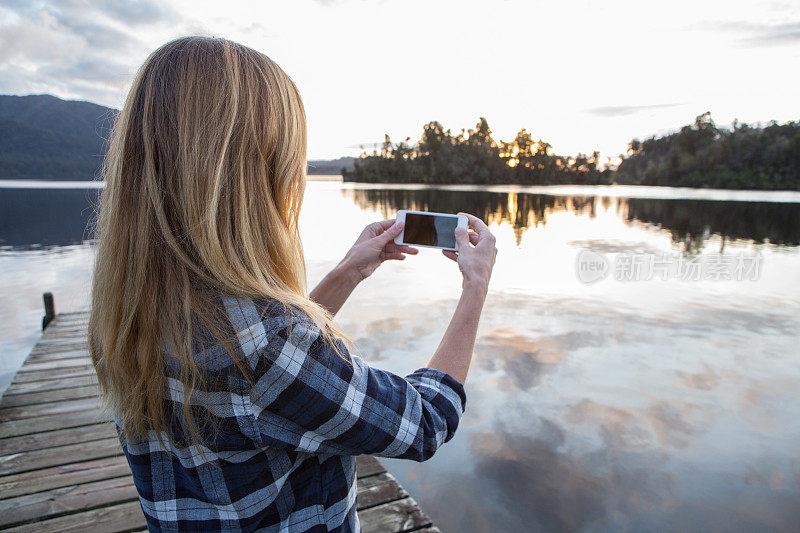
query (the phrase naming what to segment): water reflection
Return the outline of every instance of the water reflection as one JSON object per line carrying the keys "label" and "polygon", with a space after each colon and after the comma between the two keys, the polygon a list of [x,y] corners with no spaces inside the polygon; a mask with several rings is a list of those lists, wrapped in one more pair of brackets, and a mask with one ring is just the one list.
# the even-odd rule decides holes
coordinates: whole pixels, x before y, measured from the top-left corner
{"label": "water reflection", "polygon": [[705,240],[711,235],[719,235],[726,239],[741,239],[762,243],[796,246],[800,243],[800,204],[793,203],[712,201],[704,200],[671,200],[627,199],[625,203],[627,207],[626,219],[658,225],[670,231],[675,242],[683,242],[688,250],[702,249]]}
{"label": "water reflection", "polygon": [[0,246],[21,250],[40,247],[61,246],[80,243],[91,236],[89,226],[100,193],[99,189],[0,189]]}
{"label": "water reflection", "polygon": [[[699,291],[696,298],[709,303],[673,317],[645,316],[605,306],[602,302],[515,296],[497,297],[487,308],[468,385],[469,397],[463,426],[452,447],[430,464],[408,466],[394,461],[390,466],[439,523],[454,531],[707,531],[760,530],[791,531],[800,517],[800,450],[795,444],[798,427],[797,363],[789,351],[798,336],[790,330],[798,326],[796,311],[756,309],[725,311]],[[772,332],[759,329],[771,323]],[[431,480],[431,469],[441,473]],[[431,312],[419,318],[429,321]]]}
{"label": "water reflection", "polygon": [[577,459],[559,450],[566,444],[566,432],[556,423],[544,417],[533,417],[527,420],[528,427],[534,430],[519,431],[497,422],[491,430],[478,433],[473,436],[471,448],[476,460],[476,470],[496,493],[510,517],[500,522],[514,531],[574,531],[592,522],[605,518],[604,496],[610,489],[608,480],[587,470]]}
{"label": "water reflection", "polygon": [[[379,211],[385,219],[391,217],[400,209],[447,212],[468,211],[480,216],[489,223],[508,223],[513,229],[518,244],[527,228],[546,225],[549,217],[555,213],[568,212],[594,218],[598,211],[612,211],[630,223],[639,223],[657,226],[668,231],[674,243],[691,252],[702,250],[710,236],[722,237],[722,246],[729,240],[741,240],[790,246],[800,245],[800,203],[624,198],[573,195],[561,196],[513,192],[493,192],[468,190],[388,189],[342,189],[342,193],[362,209]],[[99,194],[98,189],[3,189],[0,195],[0,245],[17,249],[80,243],[90,236],[89,226]]]}
{"label": "water reflection", "polygon": [[482,335],[476,342],[474,360],[483,369],[489,372],[500,372],[503,377],[501,387],[506,390],[526,391],[540,384],[543,375],[562,361],[566,353],[586,347],[598,347],[606,343],[606,337],[590,331],[575,331],[553,336],[543,336],[535,339],[519,334],[514,328],[499,328]]}
{"label": "water reflection", "polygon": [[594,218],[599,210],[612,210],[630,223],[651,224],[668,230],[674,243],[691,252],[701,251],[711,235],[722,237],[724,246],[726,240],[740,240],[794,246],[800,244],[800,204],[794,203],[625,198],[598,196],[563,196],[510,192],[467,191],[424,189],[346,189],[342,191],[363,209],[377,210],[387,219],[400,209],[446,212],[468,211],[481,217],[489,223],[507,223],[513,226],[518,245],[526,229],[547,223],[548,216],[561,212],[570,212]]}
{"label": "water reflection", "polygon": [[[442,457],[420,466],[391,462],[391,468],[439,524],[453,531],[519,531],[718,530],[770,528],[789,531],[800,518],[800,457],[795,441],[798,430],[797,358],[791,355],[798,341],[798,243],[800,215],[799,204],[733,201],[632,199],[585,195],[557,196],[495,191],[343,189],[342,194],[362,208],[389,218],[399,208],[444,211],[471,210],[495,225],[501,243],[497,269],[499,279],[487,302],[468,385],[468,405],[460,435]],[[576,247],[605,252],[658,252],[665,243],[690,251],[754,243],[769,257],[760,284],[647,283],[585,287],[569,278]],[[407,329],[381,335],[380,347],[404,343],[403,356],[435,349],[435,339],[426,346],[407,345]],[[414,309],[417,324],[437,324],[443,311]],[[409,289],[408,301],[436,301],[432,296]],[[394,280],[410,288],[422,275],[416,270],[413,276]],[[351,311],[354,318],[369,323],[372,310]],[[382,349],[381,364],[393,361]],[[505,238],[513,229],[516,247]],[[410,316],[399,306],[394,313]],[[556,285],[560,271],[568,274]]]}
{"label": "water reflection", "polygon": [[[511,224],[519,243],[523,231],[530,227],[546,224],[548,214],[556,212],[569,211],[587,214],[593,216],[598,203],[594,197],[572,196],[558,196],[534,194],[506,193],[450,190],[446,191],[431,189],[346,189],[342,192],[350,197],[362,209],[378,210],[386,218],[393,217],[397,210],[404,209],[450,213],[465,211],[480,217],[489,224],[496,222],[507,222]],[[611,198],[602,198],[601,203],[608,205],[616,200]]]}
{"label": "water reflection", "polygon": [[[570,427],[545,417],[530,417],[525,428],[497,422],[490,430],[472,435],[471,447],[476,475],[486,484],[482,487],[458,486],[456,499],[470,500],[469,494],[491,494],[493,507],[489,514],[467,507],[461,530],[499,531],[740,531],[790,531],[798,518],[797,496],[779,485],[770,485],[769,468],[759,464],[743,490],[735,490],[739,476],[730,476],[727,480],[708,476],[704,478],[678,468],[667,454],[646,453],[615,443],[614,431],[627,432],[627,439],[647,438],[653,428],[641,426],[636,414],[605,406],[593,406],[586,415],[607,420],[610,443],[602,452],[580,455],[569,444]],[[704,490],[696,491],[691,498],[681,497],[688,483],[700,483]],[[670,413],[670,429],[684,422],[680,413]],[[662,413],[655,412],[656,426]],[[689,425],[686,430],[692,432],[696,427]]]}
{"label": "water reflection", "polygon": [[[403,208],[451,212],[468,209],[496,224],[498,257],[467,383],[468,406],[456,437],[428,463],[387,461],[389,468],[444,531],[658,531],[767,529],[792,531],[800,521],[800,360],[796,355],[800,337],[800,204],[782,203],[626,198],[578,188],[560,195],[505,190],[359,189],[348,185],[309,183],[300,224],[312,286],[338,262],[363,226]],[[54,290],[59,312],[87,306],[93,253],[89,244],[60,246],[84,241],[96,190],[0,190],[0,286],[8,303],[0,308],[0,389],[39,334],[42,291]],[[456,265],[428,249],[408,261],[387,263],[356,290],[336,319],[365,359],[382,368],[402,374],[426,364],[439,342],[455,306],[461,283]],[[575,255],[584,247],[600,252],[656,252],[671,247],[714,251],[735,241],[744,248],[755,242],[764,256],[763,277],[753,282],[604,281],[590,286],[579,283],[574,271]]]}

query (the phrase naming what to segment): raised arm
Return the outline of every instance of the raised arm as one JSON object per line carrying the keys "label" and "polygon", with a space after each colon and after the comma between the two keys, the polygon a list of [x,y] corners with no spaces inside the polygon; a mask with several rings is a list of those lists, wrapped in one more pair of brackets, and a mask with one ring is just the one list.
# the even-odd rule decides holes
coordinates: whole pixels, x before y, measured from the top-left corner
{"label": "raised arm", "polygon": [[[464,383],[470,364],[479,322],[496,256],[495,238],[482,220],[468,213],[459,213],[467,216],[471,230],[456,229],[456,238],[459,244],[459,252],[443,251],[445,256],[457,262],[463,276],[462,294],[451,321],[439,346],[428,366],[443,371]],[[323,279],[309,296],[328,309],[331,314],[338,312],[357,284],[370,275],[384,260],[402,260],[406,254],[415,254],[419,251],[412,247],[395,245],[393,239],[402,232],[403,225],[392,220],[385,220],[367,226],[352,248],[336,268]]]}
{"label": "raised arm", "polygon": [[495,239],[484,222],[475,216],[465,213],[459,213],[467,216],[472,233],[460,228],[455,231],[459,252],[443,251],[444,255],[458,263],[463,277],[461,297],[441,343],[429,363],[429,367],[437,369],[447,373],[462,383],[465,381],[472,357],[479,319],[481,314],[496,256]]}
{"label": "raised arm", "polygon": [[[371,367],[359,358],[349,354],[343,343],[327,338],[309,318],[296,317],[288,324],[268,326],[266,322],[247,326],[247,335],[258,330],[257,356],[250,358],[252,374],[237,397],[244,418],[239,425],[262,445],[313,453],[370,454],[424,461],[454,435],[466,402],[463,384],[469,368],[479,320],[496,254],[493,237],[484,223],[472,215],[468,215],[472,232],[456,232],[460,252],[445,252],[446,256],[457,261],[463,276],[462,295],[450,324],[428,367],[419,369],[405,377]],[[328,302],[343,302],[346,296],[341,293]],[[249,315],[263,317],[266,313],[256,312]],[[386,235],[384,244],[394,238]]]}

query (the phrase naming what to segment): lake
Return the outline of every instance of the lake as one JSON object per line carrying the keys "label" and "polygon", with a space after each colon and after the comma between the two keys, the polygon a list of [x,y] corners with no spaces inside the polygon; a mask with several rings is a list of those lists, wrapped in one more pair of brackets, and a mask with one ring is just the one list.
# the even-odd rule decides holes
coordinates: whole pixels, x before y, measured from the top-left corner
{"label": "lake", "polygon": [[[498,255],[467,384],[467,409],[455,438],[425,464],[386,460],[387,466],[443,531],[487,532],[492,531],[745,530],[794,531],[800,519],[800,194],[623,187],[445,187],[360,185],[328,181],[308,183],[301,224],[311,286],[336,264],[365,225],[405,209],[448,212],[469,211],[485,219],[497,237]],[[93,254],[86,230],[98,190],[37,188],[0,182],[0,287],[5,298],[0,310],[0,390],[5,388],[40,333],[43,291],[54,292],[57,312],[87,307]],[[419,256],[385,264],[355,292],[336,319],[371,364],[403,374],[425,365],[438,343],[457,302],[461,282],[457,267],[435,250],[422,250]]]}

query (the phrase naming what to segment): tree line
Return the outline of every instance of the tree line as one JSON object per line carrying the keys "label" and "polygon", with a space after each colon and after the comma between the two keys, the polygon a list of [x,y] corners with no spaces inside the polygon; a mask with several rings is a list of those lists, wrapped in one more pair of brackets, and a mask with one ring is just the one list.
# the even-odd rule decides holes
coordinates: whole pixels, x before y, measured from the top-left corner
{"label": "tree line", "polygon": [[708,112],[697,117],[694,124],[682,127],[679,132],[658,138],[652,137],[642,142],[635,139],[629,144],[628,154],[619,165],[614,177],[617,183],[672,186],[778,190],[800,190],[800,122],[780,124],[774,121],[763,127],[757,127],[735,121],[730,129],[717,127]]}
{"label": "tree line", "polygon": [[554,154],[551,145],[522,129],[511,142],[495,141],[486,118],[480,118],[475,128],[454,134],[435,121],[425,124],[420,140],[412,145],[409,138],[399,143],[393,143],[387,134],[381,149],[355,159],[352,170],[342,170],[345,181],[381,183],[482,184],[550,185],[555,184],[624,184],[782,190],[800,190],[800,124],[796,122],[781,124],[772,122],[764,128],[735,122],[730,129],[717,127],[709,113],[703,113],[691,124],[670,135],[631,141],[626,154],[621,154],[621,162],[614,168],[608,160],[602,165],[599,152],[566,156]]}

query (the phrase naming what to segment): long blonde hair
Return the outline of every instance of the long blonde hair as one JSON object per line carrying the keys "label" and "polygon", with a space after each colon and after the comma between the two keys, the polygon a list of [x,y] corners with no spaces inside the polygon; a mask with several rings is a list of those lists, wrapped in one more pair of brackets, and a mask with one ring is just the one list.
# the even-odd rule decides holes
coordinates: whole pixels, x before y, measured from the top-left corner
{"label": "long blonde hair", "polygon": [[[139,71],[113,129],[103,171],[106,187],[102,194],[96,229],[98,241],[89,327],[89,347],[104,399],[122,418],[127,439],[145,438],[152,429],[160,435],[169,427],[165,412],[166,376],[165,350],[178,359],[184,388],[183,414],[195,442],[198,435],[189,408],[192,391],[205,386],[193,349],[193,336],[198,324],[206,324],[221,343],[226,341],[218,295],[269,298],[307,314],[327,332],[331,326],[329,314],[307,297],[303,254],[298,229],[298,217],[305,187],[306,157],[306,126],[304,109],[296,86],[274,61],[250,48],[219,38],[185,37],[167,43],[151,54]],[[228,350],[241,370],[242,363]]]}

